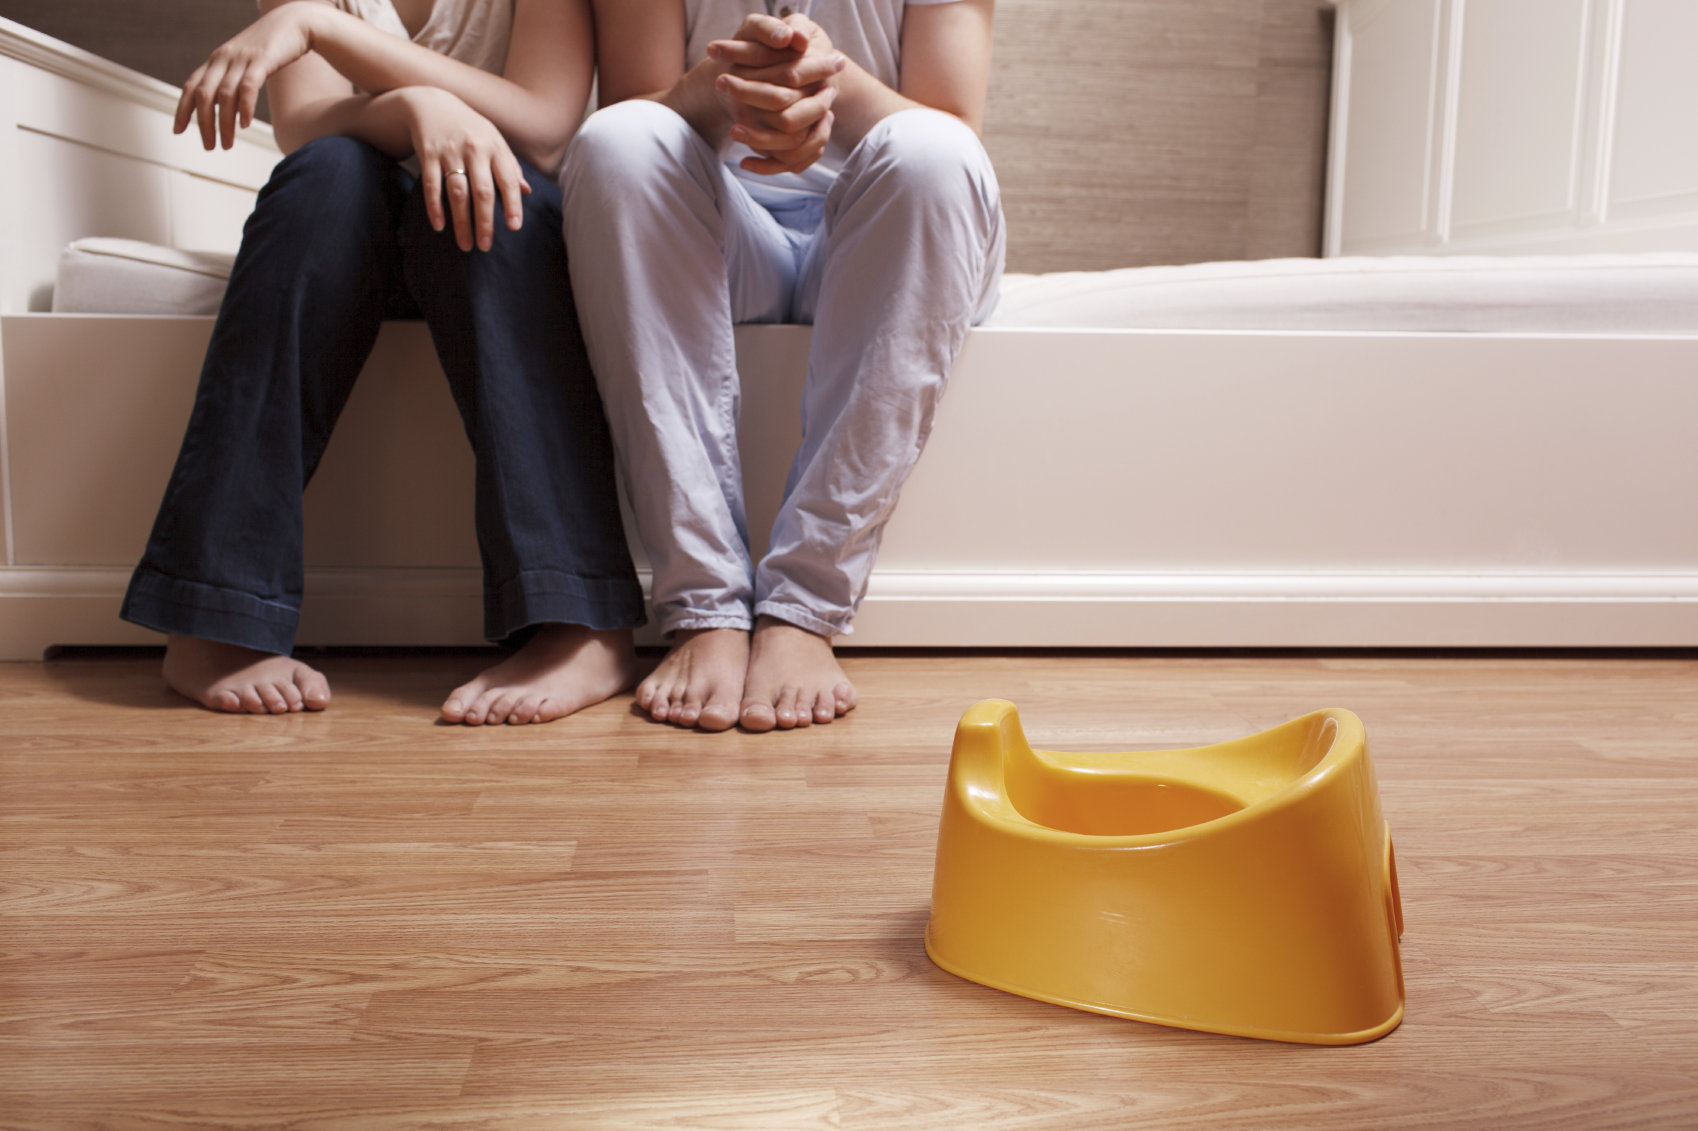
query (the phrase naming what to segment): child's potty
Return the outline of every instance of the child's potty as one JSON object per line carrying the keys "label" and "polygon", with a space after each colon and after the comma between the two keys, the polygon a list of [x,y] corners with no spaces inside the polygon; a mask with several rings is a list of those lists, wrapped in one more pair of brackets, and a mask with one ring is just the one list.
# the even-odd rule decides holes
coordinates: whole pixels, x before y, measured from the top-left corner
{"label": "child's potty", "polygon": [[1235,1035],[1319,1044],[1354,1044],[1384,1036],[1402,1021],[1404,996],[1398,944],[1402,920],[1390,834],[1382,816],[1362,722],[1347,710],[1321,710],[1252,737],[1195,749],[1141,753],[1059,754],[1029,747],[1013,704],[991,699],[970,708],[957,730],[941,823],[926,952],[943,969],[992,987],[1071,1007],[1167,1025]]}

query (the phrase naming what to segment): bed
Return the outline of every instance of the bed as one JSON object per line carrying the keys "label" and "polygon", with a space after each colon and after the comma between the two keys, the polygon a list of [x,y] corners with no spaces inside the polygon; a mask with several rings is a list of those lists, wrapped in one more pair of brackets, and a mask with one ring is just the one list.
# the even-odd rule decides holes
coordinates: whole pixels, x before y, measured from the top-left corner
{"label": "bed", "polygon": [[[1397,78],[1373,62],[1416,8],[1433,18],[1435,53],[1466,32],[1442,0],[1374,0],[1342,13],[1327,259],[1011,279],[996,319],[969,335],[930,445],[903,495],[850,644],[881,646],[1650,646],[1698,644],[1698,204],[1573,237],[1512,218],[1486,234],[1469,229],[1466,198],[1427,223],[1435,192],[1417,192],[1414,231],[1387,206],[1385,139],[1364,110],[1393,100],[1361,84]],[[6,553],[0,568],[0,657],[34,658],[53,645],[149,643],[159,638],[115,617],[182,433],[212,319],[205,315],[53,312],[62,250],[79,237],[119,237],[170,249],[203,266],[234,250],[242,220],[277,155],[264,128],[248,131],[235,153],[211,155],[167,131],[171,89],[11,23],[0,22],[0,196],[9,217],[0,303],[0,441]],[[299,641],[318,645],[451,645],[480,643],[479,573],[471,531],[471,460],[422,324],[388,324],[308,496],[308,593]],[[806,327],[740,328],[745,470],[752,531],[768,527],[795,437]],[[1493,251],[1491,265],[1431,253]],[[1468,189],[1455,167],[1432,182]]]}

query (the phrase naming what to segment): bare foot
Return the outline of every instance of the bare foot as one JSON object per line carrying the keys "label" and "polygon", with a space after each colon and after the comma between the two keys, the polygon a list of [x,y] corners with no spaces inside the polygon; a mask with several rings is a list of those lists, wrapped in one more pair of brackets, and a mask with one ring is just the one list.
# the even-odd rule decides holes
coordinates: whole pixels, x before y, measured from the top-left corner
{"label": "bare foot", "polygon": [[328,682],[320,672],[290,657],[194,637],[170,635],[162,671],[167,685],[180,694],[212,710],[231,713],[276,714],[325,709],[331,697]]}
{"label": "bare foot", "polygon": [[748,631],[734,628],[680,630],[674,634],[673,648],[637,689],[636,703],[656,721],[717,732],[727,730],[736,723],[750,651]]}
{"label": "bare foot", "polygon": [[859,696],[837,661],[828,638],[764,615],[757,620],[739,719],[745,729],[756,732],[808,726],[812,723],[828,723],[854,709]]}
{"label": "bare foot", "polygon": [[635,676],[635,657],[630,630],[596,631],[580,625],[550,624],[542,626],[517,652],[450,693],[440,710],[444,721],[474,725],[518,724],[552,721],[609,698],[629,687]]}

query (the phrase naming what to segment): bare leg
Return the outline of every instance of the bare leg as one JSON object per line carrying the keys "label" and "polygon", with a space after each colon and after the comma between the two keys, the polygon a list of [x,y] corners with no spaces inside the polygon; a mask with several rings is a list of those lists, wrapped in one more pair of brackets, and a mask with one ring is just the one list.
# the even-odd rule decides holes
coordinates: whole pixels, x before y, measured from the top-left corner
{"label": "bare leg", "polygon": [[520,724],[551,721],[600,702],[630,687],[635,677],[635,657],[630,630],[593,630],[580,625],[551,624],[541,627],[519,651],[452,692],[440,708],[444,721],[472,725]]}
{"label": "bare leg", "polygon": [[837,661],[828,638],[765,615],[757,619],[739,719],[746,730],[760,732],[828,723],[852,710],[859,700],[856,691]]}
{"label": "bare leg", "polygon": [[212,710],[231,713],[276,714],[325,709],[330,699],[329,683],[321,673],[291,657],[188,636],[170,635],[162,672],[167,685],[180,694]]}
{"label": "bare leg", "polygon": [[637,689],[636,702],[656,721],[711,731],[724,731],[736,724],[750,654],[749,633],[736,627],[677,631],[671,651]]}

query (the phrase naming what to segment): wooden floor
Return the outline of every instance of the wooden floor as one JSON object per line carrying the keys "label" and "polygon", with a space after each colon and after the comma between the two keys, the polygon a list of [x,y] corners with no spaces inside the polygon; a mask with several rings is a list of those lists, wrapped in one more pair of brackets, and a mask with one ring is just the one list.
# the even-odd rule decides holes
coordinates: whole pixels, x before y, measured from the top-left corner
{"label": "wooden floor", "polygon": [[[863,708],[839,724],[788,735],[691,735],[643,722],[625,698],[547,727],[475,730],[432,725],[441,693],[485,662],[479,655],[325,656],[336,705],[323,717],[216,717],[176,702],[156,683],[157,656],[143,653],[0,665],[0,1126],[81,1127],[558,1128],[1698,1127],[1698,657],[850,656]],[[1366,720],[1397,849],[1406,919],[1407,1019],[1381,1042],[1347,1049],[1299,1047],[1165,1029],[1036,1003],[954,978],[929,964],[922,946],[941,793],[954,722],[977,698],[1013,698],[1034,744],[1055,749],[1128,749],[1216,742],[1328,705],[1352,708]]]}

